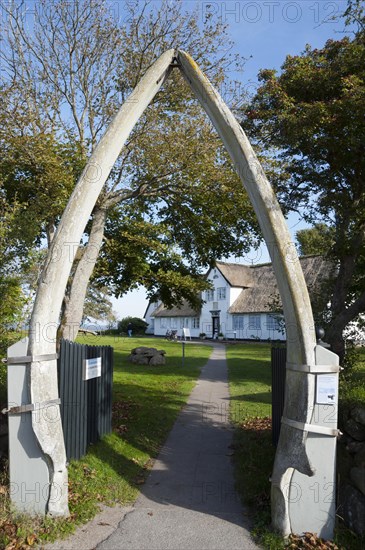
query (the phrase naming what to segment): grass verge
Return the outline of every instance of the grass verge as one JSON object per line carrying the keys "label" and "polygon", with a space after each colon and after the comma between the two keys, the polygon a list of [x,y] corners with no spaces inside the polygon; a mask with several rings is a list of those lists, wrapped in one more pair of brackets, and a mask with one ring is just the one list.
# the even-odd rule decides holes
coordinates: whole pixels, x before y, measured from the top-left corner
{"label": "grass verge", "polygon": [[270,532],[268,528],[270,524],[270,477],[275,453],[275,449],[271,441],[271,357],[270,346],[265,344],[240,344],[233,346],[227,347],[227,355],[231,400],[231,418],[236,428],[234,436],[234,464],[237,489],[245,503],[251,511],[254,528],[253,535],[266,548],[284,548],[281,538]]}
{"label": "grass verge", "polygon": [[[30,547],[66,536],[72,532],[76,526],[89,520],[97,513],[100,504],[129,504],[136,499],[153,461],[172,427],[178,414],[188,397],[203,366],[212,352],[209,346],[185,344],[184,367],[182,363],[182,345],[178,342],[170,342],[149,338],[99,337],[95,339],[89,336],[79,341],[93,345],[110,345],[114,347],[113,412],[113,432],[89,448],[87,455],[79,461],[71,461],[69,468],[69,493],[70,517],[66,519],[32,518],[21,516],[12,512],[8,493],[8,481],[5,464],[0,475],[0,548],[13,550]],[[166,365],[155,367],[130,365],[126,359],[131,349],[141,345],[162,348],[166,351]]]}
{"label": "grass verge", "polygon": [[[245,503],[250,509],[254,526],[253,533],[260,545],[269,550],[322,548],[327,549],[357,550],[363,548],[361,538],[339,525],[336,531],[335,543],[325,542],[309,533],[302,537],[291,537],[287,543],[270,529],[271,518],[270,503],[270,479],[276,450],[272,443],[271,426],[271,354],[269,345],[256,343],[227,346],[227,354],[231,399],[231,418],[236,427],[234,439],[234,463],[237,489]],[[361,358],[351,377],[351,386],[342,387],[342,406],[348,406],[354,403],[364,403],[365,350],[362,350]]]}

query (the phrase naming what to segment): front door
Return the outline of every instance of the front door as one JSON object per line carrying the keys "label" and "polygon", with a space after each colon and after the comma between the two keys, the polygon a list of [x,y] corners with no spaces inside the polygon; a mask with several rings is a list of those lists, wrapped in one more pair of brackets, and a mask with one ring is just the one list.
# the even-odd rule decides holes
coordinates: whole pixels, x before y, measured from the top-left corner
{"label": "front door", "polygon": [[218,337],[219,329],[219,317],[212,317],[212,338],[215,339]]}

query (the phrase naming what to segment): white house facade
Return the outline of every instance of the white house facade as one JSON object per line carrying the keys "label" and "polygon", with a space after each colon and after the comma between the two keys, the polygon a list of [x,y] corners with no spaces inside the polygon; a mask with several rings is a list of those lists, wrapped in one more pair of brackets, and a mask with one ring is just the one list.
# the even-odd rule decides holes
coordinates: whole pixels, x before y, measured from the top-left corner
{"label": "white house facade", "polygon": [[[181,307],[167,308],[160,302],[150,303],[145,314],[145,319],[149,325],[146,333],[158,336],[164,336],[169,330],[177,330],[178,337],[183,335],[183,330],[192,337],[198,337],[203,333],[209,338],[217,338],[221,333],[226,339],[273,340],[286,340],[285,329],[282,315],[273,311],[280,311],[281,305],[274,274],[271,263],[249,266],[236,263],[216,262],[215,267],[211,268],[206,275],[207,280],[211,282],[211,289],[203,292],[201,309],[197,310],[190,307],[188,303],[184,303]],[[328,266],[321,256],[307,256],[300,259],[301,264],[309,290],[318,286],[321,281],[328,276]]]}

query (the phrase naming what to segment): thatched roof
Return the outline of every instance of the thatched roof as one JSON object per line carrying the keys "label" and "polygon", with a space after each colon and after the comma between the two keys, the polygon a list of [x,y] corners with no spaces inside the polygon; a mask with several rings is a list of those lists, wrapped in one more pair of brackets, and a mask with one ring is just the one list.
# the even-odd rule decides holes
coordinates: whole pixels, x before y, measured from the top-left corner
{"label": "thatched roof", "polygon": [[161,304],[152,312],[151,317],[200,317],[200,310],[193,309],[187,301],[183,301],[182,306],[176,306],[170,309],[166,308],[165,304]]}
{"label": "thatched roof", "polygon": [[254,284],[253,280],[250,266],[241,265],[236,263],[232,263],[216,262],[216,266],[219,270],[223,276],[232,287],[250,287]]}
{"label": "thatched roof", "polygon": [[[278,304],[278,310],[282,307],[275,276],[271,263],[249,267],[253,282],[252,286],[248,288],[244,288],[236,300],[228,310],[230,314],[271,312],[273,303]],[[321,283],[328,278],[333,268],[333,266],[321,256],[307,256],[300,259],[303,272],[310,294],[320,287]]]}
{"label": "thatched roof", "polygon": [[[249,266],[232,263],[216,262],[216,267],[232,287],[242,287],[241,293],[229,309],[228,312],[232,314],[253,313],[265,313],[273,310],[273,303],[277,304],[279,311],[282,307],[273,268],[271,263]],[[299,259],[310,294],[319,288],[321,283],[328,278],[333,270],[333,265],[321,256],[305,256]],[[200,317],[200,309],[193,309],[185,300],[180,307],[176,306],[170,309],[161,304],[152,312],[151,317]]]}

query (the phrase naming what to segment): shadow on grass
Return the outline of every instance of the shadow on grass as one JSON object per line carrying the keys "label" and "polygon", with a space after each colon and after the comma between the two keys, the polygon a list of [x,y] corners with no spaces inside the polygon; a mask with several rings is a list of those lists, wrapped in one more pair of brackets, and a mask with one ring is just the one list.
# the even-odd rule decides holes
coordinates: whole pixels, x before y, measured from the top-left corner
{"label": "shadow on grass", "polygon": [[271,404],[272,402],[272,394],[269,390],[268,392],[252,393],[243,394],[239,395],[231,396],[230,399],[232,401],[238,401],[242,403],[243,406],[245,402],[256,403]]}
{"label": "shadow on grass", "polygon": [[272,436],[271,419],[267,417],[261,418],[249,419],[241,424],[235,431],[234,442],[234,446],[235,452],[234,456],[235,472],[237,488],[241,495],[244,495],[244,502],[252,508],[255,513],[264,513],[269,519],[270,513],[270,493],[271,489],[270,478],[276,450],[272,442]]}

